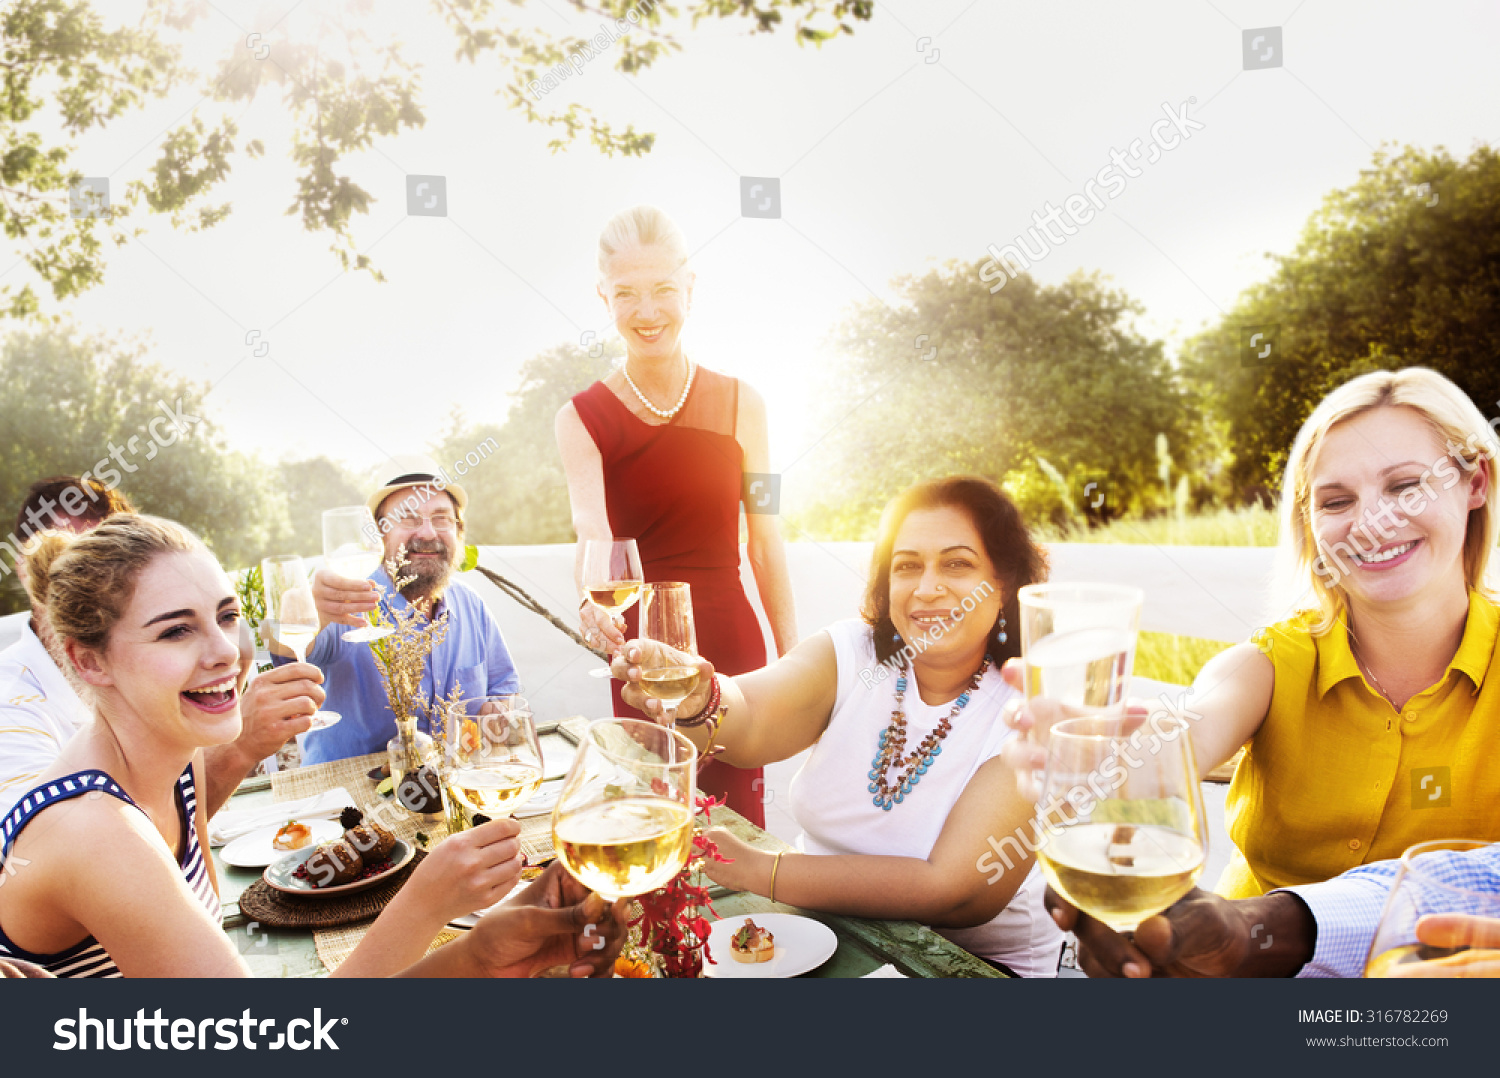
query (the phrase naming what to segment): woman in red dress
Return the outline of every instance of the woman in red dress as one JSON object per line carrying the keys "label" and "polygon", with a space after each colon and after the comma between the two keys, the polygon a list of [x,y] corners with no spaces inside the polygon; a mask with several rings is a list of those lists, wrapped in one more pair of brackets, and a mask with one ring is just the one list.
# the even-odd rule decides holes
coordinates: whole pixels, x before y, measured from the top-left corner
{"label": "woman in red dress", "polygon": [[[568,481],[574,527],[580,541],[576,577],[580,576],[583,541],[630,537],[637,540],[646,581],[686,581],[691,587],[700,654],[724,673],[750,672],[767,664],[763,634],[740,580],[739,513],[744,473],[768,473],[769,455],[764,401],[754,390],[735,379],[698,366],[686,357],[680,338],[690,307],[694,279],[681,233],[662,211],[643,205],[623,212],[611,220],[600,237],[598,291],[626,344],[625,364],[575,397],[557,414],[556,435]],[[749,559],[779,655],[797,643],[794,608],[776,515],[754,511],[746,515]],[[760,826],[764,824],[762,773],[711,762],[702,769],[699,785]],[[636,607],[618,622],[585,598],[579,613],[586,641],[612,649],[637,634]],[[621,701],[619,683],[612,683],[615,715],[640,715]]]}

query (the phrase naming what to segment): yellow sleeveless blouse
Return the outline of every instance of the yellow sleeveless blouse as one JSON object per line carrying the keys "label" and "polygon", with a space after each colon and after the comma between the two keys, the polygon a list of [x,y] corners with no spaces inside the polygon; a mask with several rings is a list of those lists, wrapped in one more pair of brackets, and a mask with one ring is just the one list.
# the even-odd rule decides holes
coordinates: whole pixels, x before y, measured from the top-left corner
{"label": "yellow sleeveless blouse", "polygon": [[1443,837],[1500,841],[1500,654],[1495,649],[1500,613],[1494,602],[1473,590],[1462,643],[1441,680],[1410,699],[1400,713],[1365,680],[1350,649],[1346,624],[1341,621],[1317,638],[1308,631],[1315,617],[1306,614],[1258,631],[1251,638],[1275,666],[1272,706],[1235,772],[1226,800],[1227,830],[1237,849],[1215,888],[1227,898],[1252,897],[1276,888],[1323,881],[1361,864],[1398,857],[1412,844]]}

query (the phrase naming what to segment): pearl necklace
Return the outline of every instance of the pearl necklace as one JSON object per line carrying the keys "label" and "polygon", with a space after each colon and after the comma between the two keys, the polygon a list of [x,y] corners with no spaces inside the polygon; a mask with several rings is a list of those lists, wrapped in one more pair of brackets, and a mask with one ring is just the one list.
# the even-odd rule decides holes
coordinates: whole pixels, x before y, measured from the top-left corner
{"label": "pearl necklace", "polygon": [[620,368],[629,387],[644,406],[657,417],[670,420],[682,409],[692,386],[696,371],[695,365],[689,359],[688,364],[688,374],[682,391],[675,405],[669,410],[658,409],[639,389],[629,374],[627,359]]}
{"label": "pearl necklace", "polygon": [[[935,731],[924,739],[908,757],[902,757],[906,738],[906,721],[903,704],[908,683],[905,673],[897,677],[894,708],[890,725],[881,733],[869,776],[868,792],[874,795],[873,804],[884,811],[889,811],[915,788],[942,750],[941,744],[951,730],[952,723],[970,700],[991,664],[991,658],[987,653],[979,668],[955,701],[950,713],[942,719]],[[892,765],[899,770],[893,783],[887,783],[885,773]]]}

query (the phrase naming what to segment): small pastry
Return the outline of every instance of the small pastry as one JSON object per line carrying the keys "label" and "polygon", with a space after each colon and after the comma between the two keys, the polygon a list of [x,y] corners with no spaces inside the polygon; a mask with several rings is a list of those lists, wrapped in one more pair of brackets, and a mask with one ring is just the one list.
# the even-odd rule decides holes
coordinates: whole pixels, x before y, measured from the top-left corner
{"label": "small pastry", "polygon": [[336,886],[356,881],[363,870],[363,860],[360,854],[349,842],[342,840],[320,846],[303,865],[314,888]]}
{"label": "small pastry", "polygon": [[743,925],[731,938],[731,955],[736,961],[744,963],[760,963],[770,961],[774,956],[774,937],[772,933],[754,924],[753,920],[747,918]]}
{"label": "small pastry", "polygon": [[282,850],[295,850],[303,848],[310,844],[312,840],[312,831],[307,825],[293,819],[280,829],[273,838],[272,844],[275,849]]}

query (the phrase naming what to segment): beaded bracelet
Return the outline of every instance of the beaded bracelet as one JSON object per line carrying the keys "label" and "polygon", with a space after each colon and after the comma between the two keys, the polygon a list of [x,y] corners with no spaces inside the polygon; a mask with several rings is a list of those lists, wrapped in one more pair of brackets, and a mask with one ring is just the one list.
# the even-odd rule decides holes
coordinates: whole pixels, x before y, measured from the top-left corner
{"label": "beaded bracelet", "polygon": [[703,725],[719,709],[721,698],[721,691],[718,676],[713,675],[710,696],[705,706],[699,711],[687,717],[676,717],[675,726],[690,728]]}

